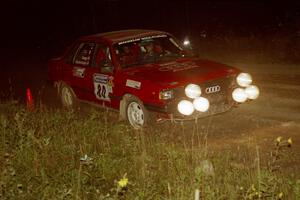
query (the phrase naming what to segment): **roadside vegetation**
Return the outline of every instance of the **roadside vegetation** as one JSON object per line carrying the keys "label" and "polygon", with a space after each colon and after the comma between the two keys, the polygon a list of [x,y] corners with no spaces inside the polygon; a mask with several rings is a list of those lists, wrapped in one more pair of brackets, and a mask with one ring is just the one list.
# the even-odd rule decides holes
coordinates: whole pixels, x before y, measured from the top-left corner
{"label": "roadside vegetation", "polygon": [[28,111],[24,106],[7,102],[0,104],[0,199],[105,199],[109,200],[120,199],[136,200],[141,199],[156,199],[182,200],[195,198],[195,191],[199,190],[201,199],[300,199],[300,181],[295,174],[289,174],[289,167],[285,165],[285,161],[289,159],[289,150],[293,144],[291,138],[274,138],[274,145],[263,152],[259,145],[252,146],[242,145],[238,148],[231,148],[222,150],[211,147],[207,139],[209,133],[198,123],[191,123],[193,132],[187,132],[184,125],[179,123],[175,124],[167,123],[140,131],[133,130],[130,126],[122,122],[118,122],[117,114],[106,110],[92,109],[89,112],[58,110],[41,107],[33,111]]}

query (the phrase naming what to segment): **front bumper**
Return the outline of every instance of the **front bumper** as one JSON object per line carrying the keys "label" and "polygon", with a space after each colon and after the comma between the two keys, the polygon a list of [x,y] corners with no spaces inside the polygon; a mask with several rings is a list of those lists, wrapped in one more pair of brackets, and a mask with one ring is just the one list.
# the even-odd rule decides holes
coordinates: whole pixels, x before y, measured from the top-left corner
{"label": "front bumper", "polygon": [[166,105],[162,107],[158,106],[148,105],[146,103],[145,107],[149,110],[163,114],[165,115],[162,115],[168,118],[185,119],[190,119],[201,118],[221,113],[225,112],[229,110],[234,106],[238,104],[229,98],[225,100],[215,101],[216,102],[210,101],[210,106],[208,110],[209,111],[203,112],[197,111],[195,110],[192,115],[187,116],[182,114],[178,111],[177,106],[180,100],[184,99],[182,97],[182,99],[170,102]]}
{"label": "front bumper", "polygon": [[163,106],[159,106],[149,105],[145,104],[145,107],[149,110],[160,113],[165,114],[166,118],[187,119],[192,119],[205,117],[228,111],[234,106],[238,104],[232,98],[232,92],[237,86],[235,83],[235,77],[225,77],[225,78],[217,80],[208,81],[203,84],[200,84],[201,88],[205,88],[217,85],[219,85],[222,89],[218,92],[206,94],[205,89],[201,96],[209,100],[210,106],[207,112],[202,112],[195,110],[192,115],[187,116],[180,113],[177,108],[179,102],[184,99],[191,101],[193,100],[187,97],[186,97],[184,92],[184,88],[177,88],[174,91],[174,99],[165,103]]}

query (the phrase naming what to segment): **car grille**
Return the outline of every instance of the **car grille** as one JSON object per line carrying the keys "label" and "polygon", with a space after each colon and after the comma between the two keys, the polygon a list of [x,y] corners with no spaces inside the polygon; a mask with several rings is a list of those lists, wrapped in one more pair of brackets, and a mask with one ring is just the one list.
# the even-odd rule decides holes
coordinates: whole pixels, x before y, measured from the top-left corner
{"label": "car grille", "polygon": [[[231,93],[233,89],[235,86],[235,77],[231,76],[220,79],[219,79],[208,81],[205,82],[200,84],[201,90],[202,88],[202,93],[201,95],[209,100],[210,104],[217,104],[223,102],[227,102],[229,96],[230,98],[231,94]],[[179,88],[175,88],[174,91],[174,96],[176,100],[182,99],[183,98],[187,98],[185,94],[183,86]],[[210,87],[214,87],[215,86],[220,86],[220,91],[216,92],[213,92],[208,94],[205,92],[206,88]]]}
{"label": "car grille", "polygon": [[[220,79],[204,82],[206,83],[202,84],[201,83],[202,92],[202,96],[208,99],[211,105],[215,104],[226,103],[227,103],[234,87],[235,79],[234,77],[230,76],[231,77],[227,77]],[[219,85],[220,91],[216,91],[212,90],[211,93],[207,93],[206,89],[209,88],[214,88],[218,87]]]}

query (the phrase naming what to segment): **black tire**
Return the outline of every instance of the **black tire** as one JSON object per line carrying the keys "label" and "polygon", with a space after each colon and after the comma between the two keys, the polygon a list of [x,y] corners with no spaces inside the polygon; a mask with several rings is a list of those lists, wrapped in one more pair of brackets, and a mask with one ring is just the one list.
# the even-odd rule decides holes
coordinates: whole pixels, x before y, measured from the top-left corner
{"label": "black tire", "polygon": [[148,111],[144,106],[143,103],[136,97],[131,95],[129,96],[128,96],[126,100],[125,113],[126,118],[130,125],[135,129],[141,129],[145,127],[149,124],[150,120],[149,112]]}
{"label": "black tire", "polygon": [[70,87],[66,84],[62,83],[59,88],[59,90],[60,100],[63,107],[70,109],[75,108],[75,107],[77,103],[77,99],[71,87]]}

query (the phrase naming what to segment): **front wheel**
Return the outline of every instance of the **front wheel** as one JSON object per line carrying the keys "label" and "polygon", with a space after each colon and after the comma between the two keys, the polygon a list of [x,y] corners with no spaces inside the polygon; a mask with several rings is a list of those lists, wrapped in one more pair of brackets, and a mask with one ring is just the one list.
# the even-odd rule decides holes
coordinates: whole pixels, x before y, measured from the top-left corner
{"label": "front wheel", "polygon": [[149,116],[148,112],[141,101],[137,98],[133,96],[131,96],[127,99],[126,106],[126,118],[133,128],[138,129],[142,128],[147,125],[149,120]]}

